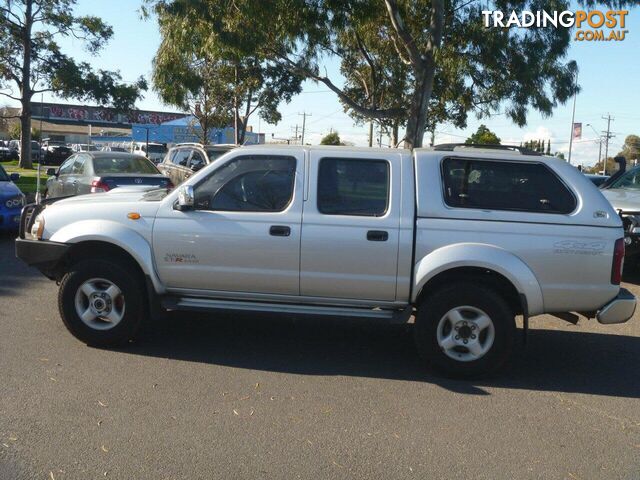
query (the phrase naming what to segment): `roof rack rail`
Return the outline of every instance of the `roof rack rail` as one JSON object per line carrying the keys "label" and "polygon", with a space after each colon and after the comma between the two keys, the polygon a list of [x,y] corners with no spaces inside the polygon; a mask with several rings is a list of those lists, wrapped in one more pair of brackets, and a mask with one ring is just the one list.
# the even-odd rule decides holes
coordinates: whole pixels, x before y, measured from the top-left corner
{"label": "roof rack rail", "polygon": [[525,147],[510,145],[481,144],[452,143],[448,143],[444,144],[433,145],[433,150],[438,151],[454,151],[456,147],[472,148],[489,149],[511,151],[519,151],[522,155],[539,156],[543,155],[539,152],[534,151]]}

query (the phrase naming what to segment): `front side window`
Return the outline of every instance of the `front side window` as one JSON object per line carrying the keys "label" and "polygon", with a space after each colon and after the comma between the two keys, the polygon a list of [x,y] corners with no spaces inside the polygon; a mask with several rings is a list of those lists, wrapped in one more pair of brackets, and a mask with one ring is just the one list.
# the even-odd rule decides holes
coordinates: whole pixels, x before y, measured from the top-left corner
{"label": "front side window", "polygon": [[172,162],[177,165],[184,166],[186,167],[188,162],[189,157],[191,153],[191,149],[179,149],[181,150],[177,150],[172,159]]}
{"label": "front side window", "polygon": [[389,165],[387,161],[381,160],[372,160],[329,158],[324,158],[320,160],[318,182],[318,209],[322,214],[336,215],[371,216],[376,217],[383,216],[387,211],[389,200]]}
{"label": "front side window", "polygon": [[194,151],[191,157],[189,164],[189,168],[190,168],[195,171],[196,171],[202,168],[206,165],[205,161],[203,157],[198,151]]}
{"label": "front side window", "polygon": [[75,160],[73,164],[71,173],[75,175],[80,175],[83,173],[85,160],[86,159],[85,155],[78,155]]}
{"label": "front side window", "polygon": [[286,209],[293,196],[296,165],[296,160],[290,157],[270,156],[252,156],[237,158],[211,173],[207,178],[195,187],[195,209],[202,210],[260,212],[280,212]]}
{"label": "front side window", "polygon": [[508,210],[563,214],[571,213],[576,207],[576,199],[569,190],[551,170],[542,164],[533,162],[515,162],[480,160],[464,158],[446,158],[442,165],[445,201],[447,205],[454,207],[494,210]]}
{"label": "front side window", "polygon": [[72,170],[74,163],[77,158],[76,154],[68,159],[63,163],[59,169],[58,174],[59,175],[64,175],[69,174],[73,171]]}

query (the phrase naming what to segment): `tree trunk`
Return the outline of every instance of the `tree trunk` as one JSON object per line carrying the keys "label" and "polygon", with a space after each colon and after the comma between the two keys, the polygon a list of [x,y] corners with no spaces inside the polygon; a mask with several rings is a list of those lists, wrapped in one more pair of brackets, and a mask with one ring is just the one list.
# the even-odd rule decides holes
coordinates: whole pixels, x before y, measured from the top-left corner
{"label": "tree trunk", "polygon": [[423,139],[426,128],[426,122],[428,110],[428,104],[432,93],[435,70],[435,66],[433,61],[428,61],[428,64],[416,71],[415,89],[413,93],[409,110],[404,147],[408,149],[419,148],[423,146]]}
{"label": "tree trunk", "polygon": [[21,149],[19,165],[22,168],[32,169],[31,138],[31,101],[33,94],[31,86],[31,33],[33,21],[32,14],[32,6],[33,0],[27,0],[25,5],[24,30],[22,41],[23,45],[23,57],[22,76],[20,88],[21,92],[21,103],[22,109],[20,118],[21,124]]}
{"label": "tree trunk", "polygon": [[394,120],[392,125],[392,129],[391,144],[393,148],[397,148],[398,144],[399,127],[399,123],[398,120]]}

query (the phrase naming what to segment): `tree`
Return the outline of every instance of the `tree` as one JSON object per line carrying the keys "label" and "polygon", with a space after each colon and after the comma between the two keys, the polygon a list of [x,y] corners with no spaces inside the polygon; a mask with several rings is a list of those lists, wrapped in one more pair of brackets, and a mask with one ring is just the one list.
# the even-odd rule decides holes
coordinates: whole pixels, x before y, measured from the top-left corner
{"label": "tree", "polygon": [[498,145],[501,143],[501,139],[493,132],[487,128],[483,123],[478,128],[476,132],[466,139],[465,144],[475,144]]}
{"label": "tree", "polygon": [[[425,131],[434,124],[434,113],[454,117],[458,125],[465,124],[469,111],[483,117],[499,109],[519,126],[525,125],[528,111],[533,109],[550,116],[554,107],[570,98],[579,88],[575,85],[576,63],[565,59],[572,35],[568,28],[525,29],[484,27],[482,11],[486,4],[467,0],[314,0],[275,0],[267,2],[252,0],[235,0],[231,9],[226,0],[200,0],[192,2],[177,0],[146,0],[149,5],[160,6],[175,15],[197,19],[208,27],[208,37],[204,43],[223,43],[245,53],[257,53],[312,80],[322,83],[335,92],[345,108],[365,119],[406,123],[405,148],[422,146]],[[375,72],[379,80],[369,82],[370,88],[352,88],[356,79],[348,79],[344,87],[321,67],[327,57],[338,58],[341,62],[362,65],[358,70],[365,78]],[[508,4],[508,10],[564,10],[570,7],[570,0],[517,0]],[[372,94],[374,85],[380,85],[379,94],[386,89],[385,81],[392,78],[409,88],[401,98],[394,89],[391,98],[380,101],[381,96]],[[579,0],[579,6],[603,5],[620,7],[635,4],[630,0]],[[402,63],[404,71],[390,73],[389,51],[395,52],[395,64]],[[365,38],[364,31],[370,32],[370,38]]]}
{"label": "tree", "polygon": [[289,102],[293,96],[301,91],[302,78],[289,70],[270,62],[252,47],[238,52],[242,44],[228,44],[209,36],[210,26],[193,20],[191,16],[174,15],[171,9],[160,6],[155,9],[160,27],[162,41],[154,60],[153,83],[161,98],[166,102],[189,111],[198,119],[204,139],[208,140],[208,133],[212,128],[226,126],[233,121],[238,145],[244,143],[250,117],[256,112],[266,122],[274,124],[282,119],[277,107],[282,101]]}
{"label": "tree", "polygon": [[320,144],[323,145],[344,145],[341,140],[338,132],[336,131],[332,131],[326,135],[321,139]]}
{"label": "tree", "polygon": [[56,38],[71,36],[83,40],[88,51],[95,55],[112,35],[113,29],[96,16],[74,16],[73,9],[77,0],[0,0],[0,95],[21,103],[20,121],[22,134],[20,167],[31,168],[31,100],[36,93],[51,92],[64,98],[74,98],[82,100],[91,100],[104,105],[111,105],[120,110],[126,110],[132,107],[146,87],[145,81],[141,78],[133,84],[123,84],[119,73],[102,70],[94,71],[87,62],[78,63],[61,51]]}
{"label": "tree", "polygon": [[618,154],[618,156],[624,156],[627,161],[630,161],[636,159],[640,159],[640,136],[634,135],[628,135],[625,140],[622,150]]}

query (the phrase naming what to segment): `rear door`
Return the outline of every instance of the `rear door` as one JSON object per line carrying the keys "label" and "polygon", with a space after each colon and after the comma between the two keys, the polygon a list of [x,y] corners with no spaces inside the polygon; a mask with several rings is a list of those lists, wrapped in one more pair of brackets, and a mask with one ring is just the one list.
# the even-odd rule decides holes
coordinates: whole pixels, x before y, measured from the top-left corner
{"label": "rear door", "polygon": [[401,154],[385,154],[380,151],[339,153],[320,149],[310,151],[310,161],[308,198],[304,207],[301,250],[300,294],[304,296],[339,298],[360,300],[394,301],[396,297],[401,195]]}

